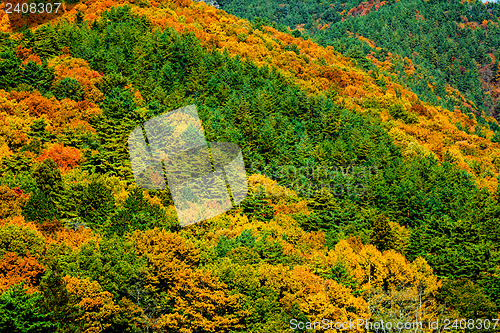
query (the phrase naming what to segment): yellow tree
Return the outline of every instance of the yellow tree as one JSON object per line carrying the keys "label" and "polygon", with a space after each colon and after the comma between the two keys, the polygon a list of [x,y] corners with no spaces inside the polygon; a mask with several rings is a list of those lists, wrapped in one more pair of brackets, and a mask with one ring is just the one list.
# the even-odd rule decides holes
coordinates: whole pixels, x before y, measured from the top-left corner
{"label": "yellow tree", "polygon": [[150,326],[166,332],[194,332],[202,327],[205,331],[214,332],[228,332],[240,327],[237,314],[239,305],[238,298],[227,293],[226,286],[210,273],[196,269],[200,255],[198,249],[178,234],[155,228],[151,230],[134,232],[130,238],[134,243],[138,254],[144,256],[148,263],[148,271],[146,275],[147,284],[143,289],[143,294],[150,296],[149,303],[155,308],[161,310],[154,312],[150,305],[144,305],[144,311]]}
{"label": "yellow tree", "polygon": [[433,274],[433,270],[424,259],[419,257],[413,262],[409,262],[402,254],[392,250],[381,252],[372,245],[364,245],[351,239],[341,241],[336,245],[335,249],[330,251],[327,261],[332,266],[340,262],[356,280],[362,293],[363,298],[368,302],[372,315],[371,320],[411,321],[416,319],[422,321],[435,318],[438,313],[438,305],[435,297],[439,291],[441,281]]}
{"label": "yellow tree", "polygon": [[108,292],[103,290],[97,281],[92,281],[87,278],[82,279],[66,275],[63,279],[67,290],[70,294],[72,298],[72,302],[75,306],[77,310],[76,320],[80,325],[84,333],[93,333],[102,332],[111,326],[115,316],[118,316],[122,311],[119,305],[114,302],[112,295]]}

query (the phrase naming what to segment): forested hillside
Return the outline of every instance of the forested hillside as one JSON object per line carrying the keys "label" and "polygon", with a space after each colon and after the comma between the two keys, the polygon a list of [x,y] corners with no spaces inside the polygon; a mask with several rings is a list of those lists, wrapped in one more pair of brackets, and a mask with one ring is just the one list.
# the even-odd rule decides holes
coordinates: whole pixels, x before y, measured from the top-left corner
{"label": "forested hillside", "polygon": [[[500,7],[496,2],[484,3],[480,1],[427,1],[421,0],[399,1],[354,1],[338,2],[308,1],[253,1],[221,0],[221,8],[231,13],[250,19],[257,18],[296,29],[295,34],[306,33],[323,45],[332,45],[338,51],[357,59],[359,65],[367,69],[380,70],[396,74],[399,81],[409,87],[423,99],[451,110],[457,108],[466,113],[474,113],[479,116],[484,113],[498,117],[498,81],[500,33],[499,23]],[[498,129],[495,125],[492,129],[496,132]]]}
{"label": "forested hillside", "polygon": [[[497,187],[500,170],[500,147],[495,138],[498,122],[485,111],[484,116],[466,115],[463,105],[433,104],[437,91],[427,95],[385,68],[393,63],[367,65],[348,50],[359,38],[326,47],[314,43],[314,35],[305,39],[278,26],[270,27],[262,20],[247,21],[200,2],[140,0],[130,1],[88,1],[64,5],[59,15],[2,17],[0,25],[0,332],[291,332],[290,320],[344,322],[357,320],[405,322],[414,321],[498,318],[500,309],[500,205]],[[127,141],[130,132],[140,124],[163,113],[191,104],[196,105],[208,140],[236,143],[241,147],[248,177],[249,195],[241,204],[220,216],[181,229],[169,191],[138,189],[131,171]],[[323,41],[335,37],[329,29],[320,31]],[[422,64],[422,76],[428,80],[433,72]],[[464,104],[474,97],[462,92]],[[379,6],[378,13],[398,2]],[[471,80],[471,90],[481,88]],[[338,24],[350,24],[348,18]]]}

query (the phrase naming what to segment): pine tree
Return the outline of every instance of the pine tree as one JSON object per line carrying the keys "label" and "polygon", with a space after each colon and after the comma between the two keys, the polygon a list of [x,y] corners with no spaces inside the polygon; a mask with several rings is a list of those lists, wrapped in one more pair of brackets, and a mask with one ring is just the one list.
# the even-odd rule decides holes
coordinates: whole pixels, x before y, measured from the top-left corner
{"label": "pine tree", "polygon": [[33,177],[36,181],[38,189],[48,196],[51,197],[57,196],[63,189],[62,184],[62,180],[61,173],[56,164],[51,158],[47,158],[37,167],[33,174]]}
{"label": "pine tree", "polygon": [[56,325],[50,319],[50,314],[41,310],[40,303],[43,297],[40,293],[28,294],[26,289],[22,283],[12,287],[0,296],[0,332],[32,333],[50,333],[55,331]]}
{"label": "pine tree", "polygon": [[87,225],[97,227],[103,225],[106,220],[110,218],[115,209],[115,199],[110,189],[100,181],[92,181],[84,191],[83,195],[82,202],[78,209],[78,213]]}
{"label": "pine tree", "polygon": [[393,239],[389,222],[385,216],[380,215],[375,218],[373,225],[372,233],[371,237],[371,241],[380,251],[384,251],[392,248]]}
{"label": "pine tree", "polygon": [[55,55],[60,51],[60,47],[59,47],[55,29],[49,25],[44,25],[35,31],[34,42],[34,52],[42,58],[46,58]]}

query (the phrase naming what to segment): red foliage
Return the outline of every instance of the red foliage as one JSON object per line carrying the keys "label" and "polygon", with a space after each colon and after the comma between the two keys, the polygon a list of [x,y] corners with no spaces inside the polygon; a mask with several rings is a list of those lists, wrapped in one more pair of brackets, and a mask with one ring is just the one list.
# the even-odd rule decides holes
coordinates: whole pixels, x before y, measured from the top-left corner
{"label": "red foliage", "polygon": [[[366,15],[373,10],[378,10],[380,6],[384,6],[385,2],[380,2],[380,0],[375,1],[373,0],[368,0],[370,1],[365,1],[360,4],[356,7],[352,8],[348,13],[348,16],[354,16],[352,17],[360,16],[364,16]],[[372,8],[375,7],[375,9]]]}
{"label": "red foliage", "polygon": [[17,187],[16,187],[12,189],[18,196],[22,195],[23,191],[23,190]]}
{"label": "red foliage", "polygon": [[54,144],[51,148],[42,152],[38,159],[42,161],[47,158],[50,158],[58,165],[59,169],[63,172],[73,168],[78,165],[81,158],[81,153],[79,149],[71,147],[66,147],[62,144]]}

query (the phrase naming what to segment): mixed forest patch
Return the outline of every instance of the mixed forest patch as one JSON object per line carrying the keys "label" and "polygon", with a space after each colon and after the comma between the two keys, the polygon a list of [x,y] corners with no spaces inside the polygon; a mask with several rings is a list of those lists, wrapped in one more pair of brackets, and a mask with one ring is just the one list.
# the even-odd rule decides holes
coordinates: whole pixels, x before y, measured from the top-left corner
{"label": "mixed forest patch", "polygon": [[[3,17],[0,39],[0,276],[0,326],[24,332],[40,331],[51,332],[288,332],[290,320],[317,321],[327,318],[340,322],[359,319],[409,321],[442,318],[497,318],[500,304],[499,283],[500,207],[496,179],[500,171],[500,153],[493,116],[478,117],[425,100],[379,66],[364,68],[361,60],[337,47],[323,47],[310,40],[258,22],[249,22],[203,3],[179,0],[173,1],[85,1],[66,8],[64,14],[17,31]],[[240,145],[248,174],[249,196],[238,206],[215,218],[181,229],[168,191],[140,189],[135,185],[128,156],[127,136],[136,126],[160,114],[192,103],[197,106],[208,141],[229,141]],[[332,167],[379,171],[366,178],[362,173],[336,173],[323,179],[323,187],[310,187],[321,169]],[[335,185],[354,186],[362,184],[366,190],[362,196],[352,192],[333,193]],[[282,169],[313,170],[286,175],[275,173]]]}

